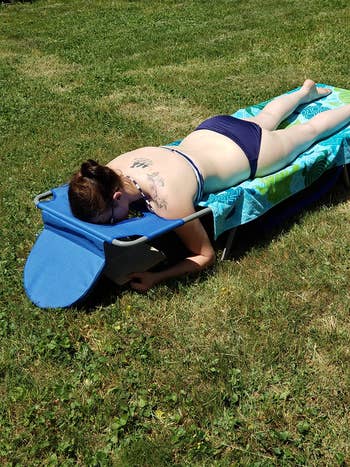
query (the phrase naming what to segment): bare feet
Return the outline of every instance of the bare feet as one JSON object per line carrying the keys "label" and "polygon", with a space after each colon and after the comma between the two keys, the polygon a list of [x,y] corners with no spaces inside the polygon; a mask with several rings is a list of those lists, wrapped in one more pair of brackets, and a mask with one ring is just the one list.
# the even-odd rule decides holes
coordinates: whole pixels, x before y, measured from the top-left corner
{"label": "bare feet", "polygon": [[308,103],[314,100],[324,97],[328,95],[333,91],[331,89],[316,86],[315,82],[310,79],[306,79],[301,89],[305,92],[305,96],[303,100],[303,103]]}

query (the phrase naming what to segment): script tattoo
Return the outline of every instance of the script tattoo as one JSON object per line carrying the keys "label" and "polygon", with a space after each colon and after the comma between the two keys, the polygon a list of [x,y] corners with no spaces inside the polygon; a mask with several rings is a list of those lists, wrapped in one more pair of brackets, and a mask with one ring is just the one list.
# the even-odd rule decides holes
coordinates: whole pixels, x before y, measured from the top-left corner
{"label": "script tattoo", "polygon": [[150,193],[153,201],[156,205],[158,208],[167,210],[167,201],[164,199],[160,198],[159,194],[158,193],[158,188],[166,186],[165,185],[164,179],[159,175],[159,172],[154,172],[146,174],[149,181],[150,185]]}
{"label": "script tattoo", "polygon": [[145,158],[137,158],[133,160],[130,166],[130,168],[146,168],[152,165],[153,164],[152,160]]}

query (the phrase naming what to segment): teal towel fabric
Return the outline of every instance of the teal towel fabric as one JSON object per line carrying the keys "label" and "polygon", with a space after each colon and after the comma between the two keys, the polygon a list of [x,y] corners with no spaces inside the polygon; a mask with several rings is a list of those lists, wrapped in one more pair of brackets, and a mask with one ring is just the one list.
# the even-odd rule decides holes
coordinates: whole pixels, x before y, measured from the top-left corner
{"label": "teal towel fabric", "polygon": [[[213,212],[214,222],[214,230],[216,238],[225,231],[253,220],[265,213],[274,206],[290,196],[304,189],[321,176],[324,172],[332,167],[350,163],[350,124],[338,132],[314,145],[295,159],[292,164],[279,171],[264,177],[248,180],[236,186],[217,193],[206,195],[199,205],[205,207],[209,206]],[[350,91],[322,84],[318,86],[331,88],[333,92],[328,96],[312,103],[299,107],[280,127],[285,127],[304,122],[323,111],[343,105],[350,102]],[[248,108],[240,110],[233,114],[235,117],[242,118],[256,115],[265,106],[266,102]]]}

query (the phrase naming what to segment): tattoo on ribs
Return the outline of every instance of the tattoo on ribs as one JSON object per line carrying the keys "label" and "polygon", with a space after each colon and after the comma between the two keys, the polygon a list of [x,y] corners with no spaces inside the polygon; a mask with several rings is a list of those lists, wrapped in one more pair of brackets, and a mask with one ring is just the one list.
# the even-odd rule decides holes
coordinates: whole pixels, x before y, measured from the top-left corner
{"label": "tattoo on ribs", "polygon": [[164,187],[165,185],[164,179],[159,175],[159,172],[154,172],[146,174],[149,181],[150,185],[150,193],[153,201],[158,208],[167,210],[167,201],[159,196],[158,190],[160,187]]}
{"label": "tattoo on ribs", "polygon": [[143,158],[137,158],[133,160],[130,166],[130,168],[145,168],[150,167],[153,163],[151,159]]}

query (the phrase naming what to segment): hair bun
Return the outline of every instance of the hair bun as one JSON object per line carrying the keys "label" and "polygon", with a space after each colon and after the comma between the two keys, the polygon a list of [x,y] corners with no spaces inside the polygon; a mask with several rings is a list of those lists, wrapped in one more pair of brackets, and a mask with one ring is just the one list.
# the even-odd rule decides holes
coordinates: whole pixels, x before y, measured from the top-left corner
{"label": "hair bun", "polygon": [[91,159],[90,159],[81,164],[81,173],[83,177],[90,178],[96,178],[96,170],[99,166],[99,164],[95,161]]}
{"label": "hair bun", "polygon": [[101,213],[111,206],[113,200],[113,196],[115,192],[123,187],[123,181],[119,175],[107,166],[101,165],[95,161],[90,159],[81,164],[80,170],[73,175],[69,185],[69,189],[68,194],[71,208],[74,215],[83,220],[92,221],[96,216],[96,214]]}
{"label": "hair bun", "polygon": [[98,184],[100,188],[99,188],[107,197],[114,190],[115,186],[121,186],[122,184],[120,179],[113,170],[106,166],[102,165],[95,161],[90,159],[83,163],[82,163],[80,172],[82,176],[91,180]]}

